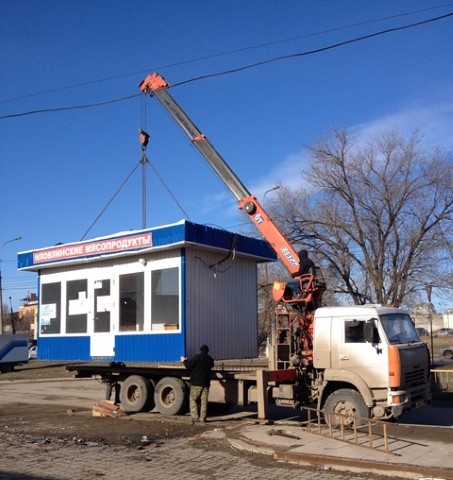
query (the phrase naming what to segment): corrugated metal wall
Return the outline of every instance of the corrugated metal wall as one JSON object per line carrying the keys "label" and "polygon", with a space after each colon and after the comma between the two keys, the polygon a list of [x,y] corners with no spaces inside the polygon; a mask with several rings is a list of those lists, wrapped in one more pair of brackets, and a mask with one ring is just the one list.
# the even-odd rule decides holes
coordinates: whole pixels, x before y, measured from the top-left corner
{"label": "corrugated metal wall", "polygon": [[117,335],[115,338],[115,360],[126,362],[134,361],[139,362],[178,362],[181,355],[184,355],[184,339],[182,334],[152,334],[130,335]]}
{"label": "corrugated metal wall", "polygon": [[90,336],[61,336],[49,337],[41,336],[38,341],[38,359],[65,361],[90,361]]}
{"label": "corrugated metal wall", "polygon": [[186,295],[185,316],[186,344],[187,355],[191,356],[197,353],[201,344],[209,345],[212,356],[216,359],[241,358],[252,358],[257,356],[257,275],[255,262],[238,256],[233,260],[229,259],[221,262],[225,258],[225,254],[196,249],[188,249],[186,256],[186,279],[185,283]]}

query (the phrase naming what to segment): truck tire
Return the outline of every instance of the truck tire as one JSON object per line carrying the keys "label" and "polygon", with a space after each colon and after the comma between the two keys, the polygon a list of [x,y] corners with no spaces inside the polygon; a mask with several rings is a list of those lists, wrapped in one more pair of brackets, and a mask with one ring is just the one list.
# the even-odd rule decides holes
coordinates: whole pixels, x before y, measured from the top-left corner
{"label": "truck tire", "polygon": [[131,375],[122,382],[120,388],[120,402],[123,410],[127,412],[135,413],[143,411],[151,411],[154,407],[154,396],[153,398],[154,385],[152,381],[144,377],[136,375]]}
{"label": "truck tire", "polygon": [[350,389],[340,389],[331,393],[327,398],[323,406],[324,416],[326,423],[334,428],[340,427],[342,422],[345,427],[352,427],[354,423],[354,417],[361,417],[361,419],[356,418],[355,423],[358,426],[366,423],[364,419],[369,418],[370,412],[369,408],[366,405],[361,396],[356,390]]}
{"label": "truck tire", "polygon": [[177,415],[183,413],[187,407],[188,401],[188,392],[186,384],[181,379],[170,377],[165,377],[157,383],[154,395],[155,406],[160,413],[164,415]]}

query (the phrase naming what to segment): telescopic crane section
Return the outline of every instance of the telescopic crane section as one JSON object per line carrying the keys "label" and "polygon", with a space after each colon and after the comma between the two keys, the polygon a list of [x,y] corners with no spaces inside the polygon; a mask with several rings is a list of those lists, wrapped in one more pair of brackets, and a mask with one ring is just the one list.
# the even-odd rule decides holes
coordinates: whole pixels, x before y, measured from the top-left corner
{"label": "telescopic crane section", "polygon": [[220,179],[226,185],[238,202],[240,209],[244,210],[254,224],[274,249],[279,257],[291,273],[298,272],[299,262],[297,253],[281,231],[274,223],[271,218],[257,200],[247,189],[222,157],[212,145],[206,136],[199,130],[167,91],[169,85],[164,78],[156,73],[147,76],[139,86],[142,91],[156,97],[186,134],[194,145],[208,162]]}

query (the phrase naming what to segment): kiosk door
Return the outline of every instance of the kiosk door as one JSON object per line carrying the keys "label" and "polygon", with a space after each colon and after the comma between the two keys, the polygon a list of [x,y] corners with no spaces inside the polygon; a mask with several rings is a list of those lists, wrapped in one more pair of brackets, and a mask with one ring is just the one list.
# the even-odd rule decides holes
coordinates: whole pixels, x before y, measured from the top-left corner
{"label": "kiosk door", "polygon": [[112,287],[112,281],[109,277],[105,279],[94,279],[91,298],[93,308],[92,313],[92,321],[93,329],[91,334],[90,353],[90,357],[114,359],[115,329],[113,324],[114,314],[113,316],[114,305]]}

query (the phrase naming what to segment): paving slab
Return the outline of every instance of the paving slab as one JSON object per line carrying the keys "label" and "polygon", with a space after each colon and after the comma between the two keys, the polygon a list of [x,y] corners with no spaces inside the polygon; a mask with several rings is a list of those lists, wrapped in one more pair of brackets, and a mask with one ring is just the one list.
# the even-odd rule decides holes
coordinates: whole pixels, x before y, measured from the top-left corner
{"label": "paving slab", "polygon": [[277,459],[303,464],[315,465],[339,470],[358,471],[367,471],[388,476],[417,479],[430,479],[453,480],[453,429],[451,443],[428,441],[415,442],[408,440],[389,437],[388,442],[388,452],[382,449],[368,448],[361,439],[358,445],[309,432],[300,426],[250,425],[241,429],[239,438],[229,439],[230,443],[233,448],[259,452],[265,454],[271,454]]}

